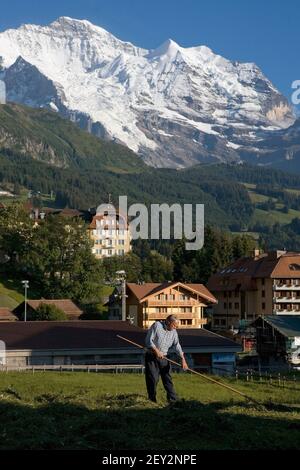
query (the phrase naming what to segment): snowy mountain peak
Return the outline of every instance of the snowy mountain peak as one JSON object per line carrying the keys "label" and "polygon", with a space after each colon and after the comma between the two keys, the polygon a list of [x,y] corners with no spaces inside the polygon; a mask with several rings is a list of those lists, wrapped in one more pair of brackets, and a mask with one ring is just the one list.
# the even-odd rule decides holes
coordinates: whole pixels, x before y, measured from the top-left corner
{"label": "snowy mountain peak", "polygon": [[161,45],[157,48],[149,52],[150,53],[146,56],[150,59],[153,59],[158,58],[162,56],[168,55],[169,57],[173,57],[177,55],[178,52],[182,51],[182,49],[176,42],[171,39],[168,39]]}
{"label": "snowy mountain peak", "polygon": [[182,47],[170,38],[151,52],[120,40],[104,29],[88,21],[62,16],[47,26],[26,25],[0,33],[0,55],[3,59],[5,81],[10,99],[33,106],[48,106],[100,136],[121,142],[140,154],[150,163],[157,166],[183,166],[213,159],[240,159],[236,150],[245,144],[251,145],[262,131],[289,127],[295,119],[287,101],[265,76],[255,64],[233,62],[218,55],[206,46]]}

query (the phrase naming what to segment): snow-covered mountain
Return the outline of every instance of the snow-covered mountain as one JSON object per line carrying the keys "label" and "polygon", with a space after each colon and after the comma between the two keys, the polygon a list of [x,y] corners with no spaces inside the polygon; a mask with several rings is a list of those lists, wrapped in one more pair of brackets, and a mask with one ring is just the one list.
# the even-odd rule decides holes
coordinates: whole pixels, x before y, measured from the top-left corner
{"label": "snow-covered mountain", "polygon": [[0,33],[0,53],[3,68],[2,77],[6,83],[9,100],[33,106],[45,106],[59,112],[99,136],[121,142],[143,156],[147,163],[156,166],[182,167],[205,161],[239,161],[243,150],[258,152],[257,142],[261,141],[266,133],[287,128],[295,123],[295,118],[286,98],[276,89],[255,64],[234,62],[215,54],[206,46],[183,48],[170,39],[154,50],[146,50],[122,41],[103,29],[87,21],[62,17],[47,26],[26,25]]}

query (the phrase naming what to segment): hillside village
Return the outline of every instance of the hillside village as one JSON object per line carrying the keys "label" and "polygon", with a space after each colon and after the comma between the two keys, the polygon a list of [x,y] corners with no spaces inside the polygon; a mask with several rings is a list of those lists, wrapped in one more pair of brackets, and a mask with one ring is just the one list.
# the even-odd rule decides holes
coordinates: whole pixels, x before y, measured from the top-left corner
{"label": "hillside village", "polygon": [[[300,325],[300,253],[281,251],[263,252],[246,243],[232,263],[210,272],[205,282],[189,282],[183,270],[180,278],[171,279],[177,272],[168,270],[170,279],[157,282],[155,269],[151,274],[150,282],[144,281],[141,270],[137,279],[131,267],[143,258],[132,244],[129,225],[121,214],[110,211],[111,203],[102,214],[95,208],[88,211],[35,207],[30,199],[23,204],[3,205],[0,211],[2,246],[2,281],[18,272],[20,296],[23,288],[20,276],[28,280],[26,298],[12,308],[7,305],[3,296],[0,308],[0,328],[8,349],[5,365],[11,367],[45,364],[141,364],[142,355],[125,346],[112,338],[111,348],[106,339],[111,335],[116,335],[128,325],[130,337],[142,339],[145,331],[156,321],[165,319],[169,314],[176,314],[180,324],[180,334],[191,365],[196,369],[218,373],[233,373],[241,358],[252,367],[287,368],[300,365],[299,335]],[[39,265],[29,263],[28,258],[36,258],[27,253],[23,243],[34,250],[32,236],[44,231],[47,224],[59,232],[53,238],[54,248],[59,240],[64,265],[76,258],[77,268],[83,255],[86,264],[76,272],[60,271],[60,264],[46,274],[44,290],[41,283],[36,292],[37,279],[32,273]],[[159,269],[168,269],[166,258],[150,249],[148,254],[161,262]],[[48,249],[51,262],[56,263],[51,246],[38,245],[42,257]],[[18,249],[11,254],[9,243],[12,239],[17,241]],[[95,352],[90,354],[91,335],[98,339],[93,346]],[[56,342],[60,330],[64,332],[62,339]],[[79,339],[74,350],[73,335]],[[51,269],[46,262],[40,269]],[[9,233],[4,234],[5,227],[9,227]],[[78,245],[79,235],[83,238]],[[79,284],[74,288],[79,276]]]}

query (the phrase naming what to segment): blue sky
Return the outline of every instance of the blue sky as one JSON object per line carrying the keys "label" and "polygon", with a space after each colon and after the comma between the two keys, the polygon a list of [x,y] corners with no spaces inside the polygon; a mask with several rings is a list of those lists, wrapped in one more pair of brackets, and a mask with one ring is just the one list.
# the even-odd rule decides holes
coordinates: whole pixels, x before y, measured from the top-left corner
{"label": "blue sky", "polygon": [[49,1],[33,0],[10,0],[1,5],[0,16],[0,30],[18,26],[23,23],[47,24],[60,16],[69,16],[81,19],[87,19],[96,24],[103,27],[121,39],[126,40],[145,48],[155,48],[170,37],[183,46],[206,45],[214,51],[232,60],[255,62],[279,89],[290,99],[291,95],[291,83],[295,80],[300,80],[300,2],[296,0],[227,0],[102,0],[53,0]]}

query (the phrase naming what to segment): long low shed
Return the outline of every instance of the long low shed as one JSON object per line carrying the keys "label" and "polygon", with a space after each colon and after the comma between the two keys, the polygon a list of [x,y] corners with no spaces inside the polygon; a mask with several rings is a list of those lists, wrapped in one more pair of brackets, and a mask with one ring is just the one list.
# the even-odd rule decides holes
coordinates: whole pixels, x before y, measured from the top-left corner
{"label": "long low shed", "polygon": [[[0,339],[2,346],[2,364],[11,367],[19,367],[31,365],[70,365],[87,364],[91,365],[98,364],[143,364],[143,351],[123,341],[117,337],[118,334],[142,345],[145,343],[146,330],[122,321],[82,321],[74,321],[48,322],[44,321],[32,322],[0,322]],[[180,340],[190,366],[203,370],[210,370],[214,368],[227,370],[234,367],[236,353],[240,351],[242,347],[233,341],[204,329],[182,329],[178,331]]]}

